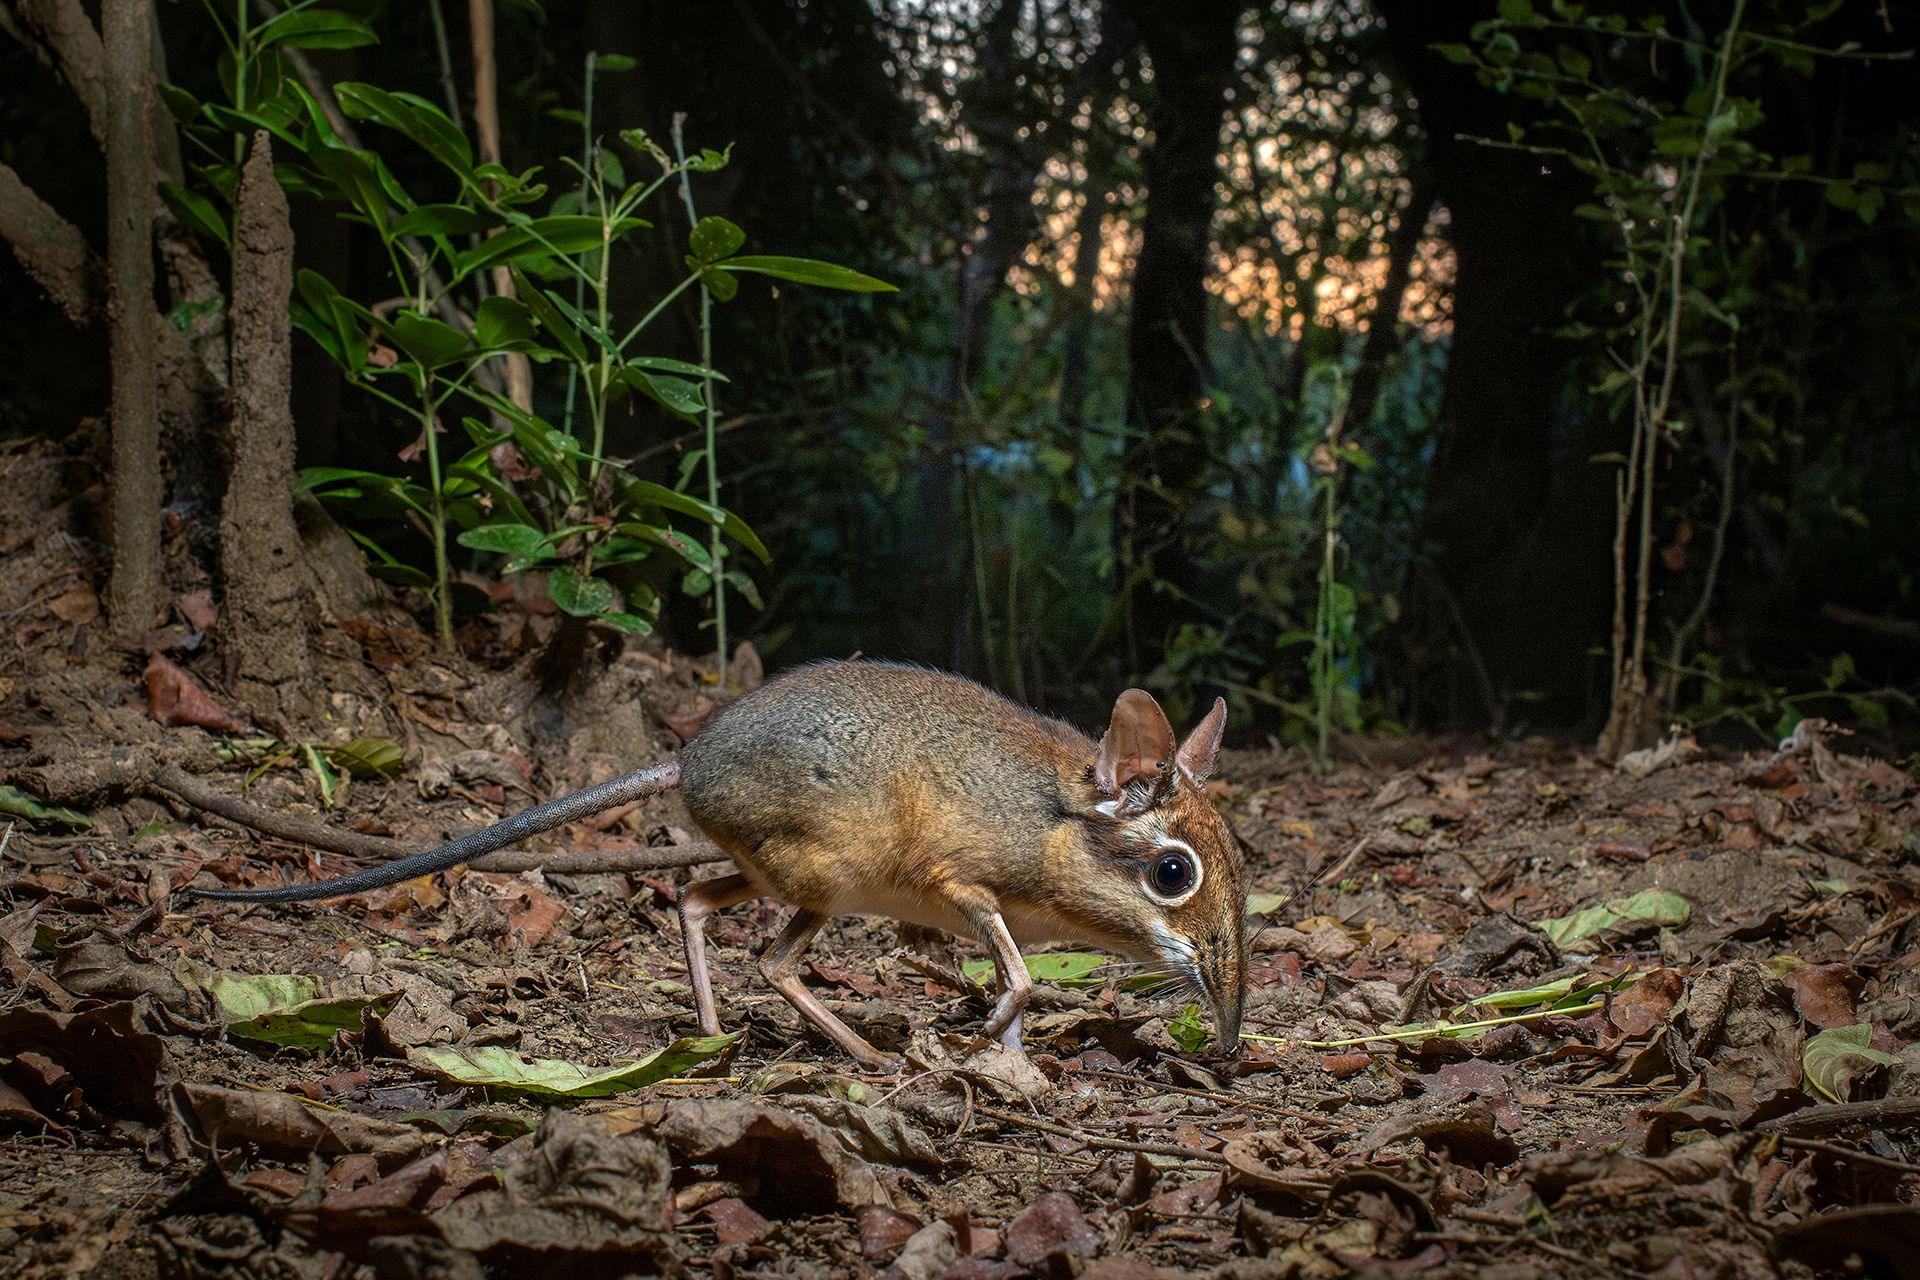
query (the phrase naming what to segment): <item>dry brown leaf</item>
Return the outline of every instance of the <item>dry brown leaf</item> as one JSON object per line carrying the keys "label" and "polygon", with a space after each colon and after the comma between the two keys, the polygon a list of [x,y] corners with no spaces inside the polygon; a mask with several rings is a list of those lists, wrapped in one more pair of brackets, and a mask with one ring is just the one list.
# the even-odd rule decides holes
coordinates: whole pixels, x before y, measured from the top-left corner
{"label": "dry brown leaf", "polygon": [[157,721],[165,725],[192,725],[219,732],[244,733],[250,731],[250,725],[226,711],[184,670],[157,651],[153,651],[143,676],[149,692],[150,712]]}

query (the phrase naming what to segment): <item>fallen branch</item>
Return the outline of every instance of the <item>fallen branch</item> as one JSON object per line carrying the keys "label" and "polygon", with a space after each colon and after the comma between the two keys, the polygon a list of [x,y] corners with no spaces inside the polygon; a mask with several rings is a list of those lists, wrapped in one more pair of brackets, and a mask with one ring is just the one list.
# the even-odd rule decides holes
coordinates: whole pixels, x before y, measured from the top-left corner
{"label": "fallen branch", "polygon": [[[412,855],[422,850],[412,843],[321,824],[263,807],[221,791],[174,765],[161,765],[142,781],[145,790],[162,792],[188,805],[278,839],[351,856],[388,859]],[[681,845],[621,851],[540,853],[526,850],[501,850],[466,864],[473,870],[489,872],[520,872],[535,869],[554,874],[587,874],[658,870],[726,860],[729,854],[707,841],[691,841]]]}
{"label": "fallen branch", "polygon": [[1811,1106],[1757,1124],[1752,1127],[1754,1132],[1802,1137],[1827,1136],[1876,1128],[1907,1129],[1920,1126],[1920,1096]]}

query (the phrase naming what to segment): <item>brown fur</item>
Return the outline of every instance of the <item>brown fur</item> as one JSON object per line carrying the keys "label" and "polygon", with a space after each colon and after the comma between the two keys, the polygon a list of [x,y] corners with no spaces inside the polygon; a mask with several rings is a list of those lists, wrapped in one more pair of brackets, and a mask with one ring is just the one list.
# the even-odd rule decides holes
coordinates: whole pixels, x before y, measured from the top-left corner
{"label": "brown fur", "polygon": [[[877,914],[984,939],[997,912],[1018,940],[1082,941],[1160,965],[1170,962],[1166,930],[1193,952],[1196,979],[1236,1034],[1243,981],[1244,890],[1237,852],[1224,823],[1191,780],[1174,769],[1174,742],[1127,728],[1128,759],[1160,759],[1163,785],[1145,812],[1103,812],[1094,768],[1102,746],[1085,735],[958,677],[910,667],[863,661],[807,666],[774,679],[718,714],[680,756],[685,800],[699,827],[730,852],[755,887],[794,906],[822,914]],[[1143,888],[1144,871],[1167,836],[1187,843],[1202,868],[1201,886],[1184,905],[1165,907]],[[1210,717],[1211,739],[1189,755],[1210,761],[1219,723]]]}

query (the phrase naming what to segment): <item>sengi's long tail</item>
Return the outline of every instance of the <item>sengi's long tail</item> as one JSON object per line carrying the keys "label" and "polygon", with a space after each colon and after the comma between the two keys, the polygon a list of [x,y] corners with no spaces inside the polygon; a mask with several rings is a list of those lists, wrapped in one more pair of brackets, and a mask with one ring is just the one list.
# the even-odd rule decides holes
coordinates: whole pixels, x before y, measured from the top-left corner
{"label": "sengi's long tail", "polygon": [[384,887],[460,864],[533,835],[680,786],[680,765],[671,760],[557,798],[434,849],[331,879],[280,888],[241,890],[187,888],[186,892],[193,897],[222,901],[285,902],[330,898]]}

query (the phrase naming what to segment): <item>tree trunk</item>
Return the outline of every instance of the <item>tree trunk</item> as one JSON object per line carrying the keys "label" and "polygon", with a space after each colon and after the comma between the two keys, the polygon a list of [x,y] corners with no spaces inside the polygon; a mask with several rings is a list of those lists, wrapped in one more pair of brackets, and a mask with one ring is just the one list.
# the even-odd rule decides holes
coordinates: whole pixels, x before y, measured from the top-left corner
{"label": "tree trunk", "polygon": [[1149,0],[1125,0],[1153,67],[1148,118],[1154,137],[1142,164],[1147,206],[1133,278],[1129,338],[1128,421],[1135,435],[1128,444],[1116,509],[1116,541],[1127,578],[1130,666],[1150,665],[1180,625],[1206,616],[1192,604],[1210,594],[1186,542],[1185,519],[1205,458],[1199,417],[1207,380],[1211,307],[1205,284],[1213,266],[1211,226],[1216,204],[1220,132],[1229,80],[1240,45],[1238,0],[1195,0],[1179,7]]}
{"label": "tree trunk", "polygon": [[157,407],[152,241],[152,147],[149,96],[151,21],[150,0],[103,0],[102,19],[105,74],[110,342],[112,393],[112,470],[110,481],[113,564],[106,597],[112,627],[122,636],[137,637],[155,623],[161,602],[160,513],[162,486]]}
{"label": "tree trunk", "polygon": [[286,199],[274,176],[269,134],[257,131],[236,192],[230,320],[232,336],[233,458],[220,521],[221,559],[226,590],[220,624],[228,665],[239,694],[265,720],[297,721],[312,712],[306,605],[311,586],[293,513],[294,441],[290,409],[291,349],[287,304],[292,288],[293,242]]}
{"label": "tree trunk", "polygon": [[1384,381],[1385,366],[1395,352],[1400,334],[1400,314],[1412,268],[1434,204],[1436,185],[1424,167],[1413,177],[1408,200],[1388,241],[1387,270],[1373,308],[1365,341],[1362,345],[1344,415],[1349,437],[1364,439]]}
{"label": "tree trunk", "polygon": [[1418,542],[1431,555],[1428,571],[1411,581],[1404,632],[1417,669],[1407,673],[1428,716],[1458,723],[1499,723],[1522,704],[1534,721],[1572,723],[1588,713],[1593,684],[1590,651],[1606,638],[1612,498],[1605,477],[1585,460],[1609,445],[1561,410],[1572,346],[1550,333],[1600,266],[1601,254],[1571,211],[1586,194],[1586,183],[1572,167],[1485,145],[1478,138],[1505,138],[1507,120],[1531,111],[1529,100],[1497,94],[1431,51],[1433,43],[1466,40],[1472,24],[1493,14],[1492,4],[1435,5],[1421,0],[1377,0],[1389,43],[1418,102],[1437,199],[1450,211],[1449,237],[1456,259],[1448,372],[1439,410],[1427,505]]}
{"label": "tree trunk", "polygon": [[[474,67],[474,116],[478,161],[483,164],[501,164],[500,124],[495,53],[493,0],[469,0],[470,44]],[[502,358],[508,399],[518,408],[530,413],[533,405],[533,384],[530,359],[522,352],[507,352]],[[502,264],[489,271],[494,294],[508,298],[515,297],[515,286],[509,269]]]}

